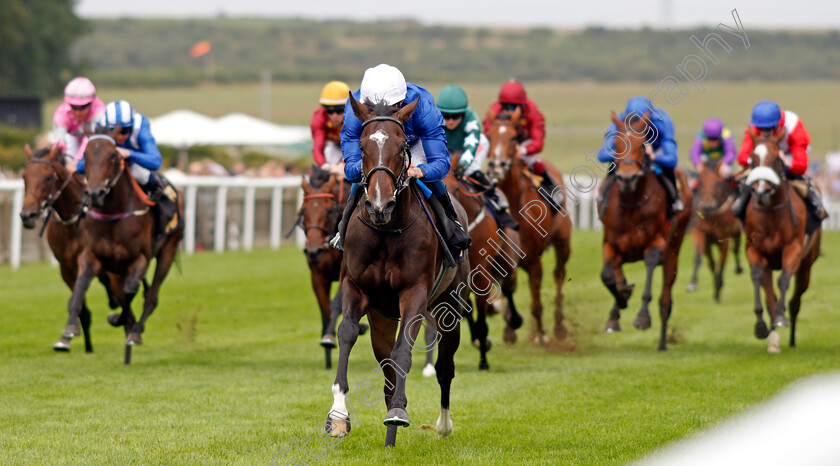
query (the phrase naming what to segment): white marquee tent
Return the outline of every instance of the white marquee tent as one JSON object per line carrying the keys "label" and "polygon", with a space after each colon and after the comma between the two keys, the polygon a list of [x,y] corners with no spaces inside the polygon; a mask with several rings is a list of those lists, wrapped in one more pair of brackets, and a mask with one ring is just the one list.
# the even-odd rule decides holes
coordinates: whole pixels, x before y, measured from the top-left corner
{"label": "white marquee tent", "polygon": [[151,128],[157,142],[183,149],[193,145],[258,146],[287,146],[311,142],[311,134],[308,127],[278,125],[271,122],[240,113],[232,113],[216,119],[188,110],[176,110],[169,113],[150,119]]}

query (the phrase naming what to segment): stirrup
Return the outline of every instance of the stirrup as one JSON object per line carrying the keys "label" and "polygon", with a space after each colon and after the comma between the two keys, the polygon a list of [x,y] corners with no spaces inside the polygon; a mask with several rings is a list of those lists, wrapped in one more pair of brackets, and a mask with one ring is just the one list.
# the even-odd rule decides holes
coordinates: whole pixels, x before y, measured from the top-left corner
{"label": "stirrup", "polygon": [[340,252],[344,251],[343,250],[343,242],[340,233],[336,233],[336,234],[329,242],[330,246],[334,248],[336,250]]}

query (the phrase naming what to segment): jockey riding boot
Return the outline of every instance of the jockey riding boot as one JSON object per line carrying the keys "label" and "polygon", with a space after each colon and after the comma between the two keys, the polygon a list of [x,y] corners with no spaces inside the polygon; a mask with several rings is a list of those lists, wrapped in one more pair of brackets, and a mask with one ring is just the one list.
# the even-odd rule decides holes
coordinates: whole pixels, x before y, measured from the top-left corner
{"label": "jockey riding boot", "polygon": [[808,185],[808,190],[806,200],[810,209],[815,217],[821,221],[828,217],[828,215],[824,208],[820,194],[815,190],[809,180]]}
{"label": "jockey riding boot", "polygon": [[330,241],[331,246],[338,251],[343,251],[343,240],[346,235],[347,228],[350,218],[356,207],[362,194],[363,190],[358,189],[355,195],[350,195],[348,199],[340,221],[338,225],[338,232]]}
{"label": "jockey riding boot", "polygon": [[[438,226],[456,263],[462,263],[464,255],[461,253],[471,246],[471,238],[460,223],[448,192],[444,192],[441,196],[436,196],[432,195],[430,204],[439,220]],[[454,267],[455,263],[450,265]]]}
{"label": "jockey riding boot", "polygon": [[667,201],[669,205],[667,215],[668,219],[684,210],[684,206],[682,202],[676,186],[676,178],[673,170],[662,169],[661,174],[658,174],[657,177],[665,188],[667,196]]}
{"label": "jockey riding boot", "polygon": [[155,222],[155,238],[158,238],[175,228],[182,221],[178,216],[177,195],[174,189],[159,173],[153,173],[150,178],[149,182],[144,188],[150,198],[155,204],[151,209]]}
{"label": "jockey riding boot", "polygon": [[740,182],[738,186],[739,193],[737,198],[733,202],[731,206],[731,210],[734,216],[739,219],[743,224],[745,221],[745,216],[751,193],[750,187],[743,182]]}
{"label": "jockey riding boot", "polygon": [[550,195],[552,204],[552,211],[558,211],[558,208],[563,207],[564,197],[562,190],[555,190],[558,185],[547,170],[538,175],[542,177],[540,188],[544,192],[543,196]]}
{"label": "jockey riding boot", "polygon": [[486,174],[480,171],[475,171],[468,176],[481,184],[484,191],[485,204],[491,209],[499,227],[502,228],[509,228],[515,230],[519,230],[519,225],[508,211],[509,205],[507,199],[494,183],[488,178]]}

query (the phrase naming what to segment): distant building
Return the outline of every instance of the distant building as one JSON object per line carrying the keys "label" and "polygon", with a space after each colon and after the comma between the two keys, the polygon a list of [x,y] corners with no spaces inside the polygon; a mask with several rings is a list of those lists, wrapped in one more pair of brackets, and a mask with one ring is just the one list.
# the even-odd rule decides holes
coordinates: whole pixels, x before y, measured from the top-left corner
{"label": "distant building", "polygon": [[24,96],[0,96],[0,125],[4,125],[13,126],[21,128],[33,128],[40,129],[42,124],[42,103],[40,97]]}

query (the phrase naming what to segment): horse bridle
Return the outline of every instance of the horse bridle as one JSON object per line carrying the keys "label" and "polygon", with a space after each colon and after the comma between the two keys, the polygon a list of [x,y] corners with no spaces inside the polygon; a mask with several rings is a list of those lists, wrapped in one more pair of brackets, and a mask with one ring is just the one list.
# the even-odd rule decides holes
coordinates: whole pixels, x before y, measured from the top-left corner
{"label": "horse bridle", "polygon": [[[402,191],[409,186],[411,180],[407,175],[407,170],[411,163],[411,153],[407,141],[403,142],[401,154],[403,158],[402,168],[398,176],[391,169],[384,165],[377,165],[365,174],[363,171],[359,185],[364,189],[366,197],[368,196],[368,186],[370,177],[378,171],[385,171],[394,181],[395,187],[392,199],[395,200]],[[367,120],[362,124],[361,129],[363,131],[365,127],[374,122],[379,121],[388,121],[397,124],[405,135],[404,124],[395,118],[388,116],[377,116]],[[360,141],[360,149],[362,149],[362,145]]]}
{"label": "horse bridle", "polygon": [[[119,168],[117,174],[112,178],[106,179],[104,188],[104,192],[103,196],[107,196],[110,192],[116,185],[125,170],[125,160],[121,157],[119,157],[120,161]],[[98,135],[93,135],[88,138],[89,141],[100,139],[104,139],[113,143],[115,147],[117,147],[117,143],[111,136],[103,134],[96,134]],[[86,193],[86,198],[88,195]]]}
{"label": "horse bridle", "polygon": [[[45,160],[35,159],[27,161],[26,165],[37,163],[48,165],[54,172],[51,178],[52,189],[46,198],[40,204],[36,215],[44,217],[44,223],[38,236],[42,235],[49,217],[49,210],[53,209],[54,204],[72,180],[74,175],[70,174],[67,178],[57,190],[54,190],[56,183],[59,179],[58,169],[55,165],[56,162],[50,162]],[[74,223],[80,217],[78,212],[66,220],[61,219],[62,223],[67,224]]]}

